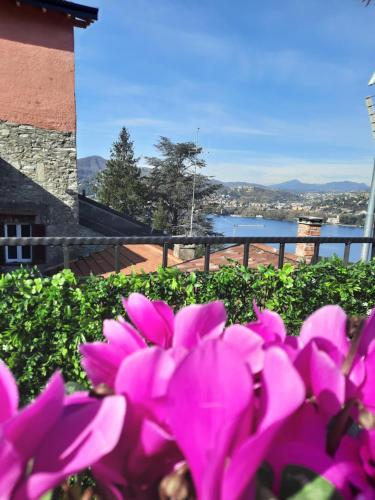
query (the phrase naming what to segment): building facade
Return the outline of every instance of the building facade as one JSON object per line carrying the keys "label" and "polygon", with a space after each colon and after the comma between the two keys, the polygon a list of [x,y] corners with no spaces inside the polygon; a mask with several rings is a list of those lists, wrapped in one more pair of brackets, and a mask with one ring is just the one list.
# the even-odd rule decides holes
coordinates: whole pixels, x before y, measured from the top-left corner
{"label": "building facade", "polygon": [[[74,28],[87,26],[97,19],[97,9],[62,0],[0,0],[0,59],[1,63],[0,80],[0,236],[74,236],[82,233],[79,225],[76,150],[75,69],[74,56]],[[24,263],[52,265],[60,259],[59,250],[34,247],[0,247],[0,266],[4,267]]]}

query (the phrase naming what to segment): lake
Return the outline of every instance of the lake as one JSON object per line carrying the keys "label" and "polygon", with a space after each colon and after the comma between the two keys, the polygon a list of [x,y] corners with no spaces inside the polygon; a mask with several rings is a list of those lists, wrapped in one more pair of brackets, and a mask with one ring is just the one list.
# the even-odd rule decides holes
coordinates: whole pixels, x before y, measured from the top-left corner
{"label": "lake", "polygon": [[[226,236],[276,236],[282,236],[287,237],[297,236],[297,222],[283,221],[274,220],[251,217],[223,216],[210,216],[214,223],[214,230]],[[351,227],[326,224],[322,226],[321,236],[332,237],[351,237],[355,236],[359,237],[363,236],[363,228]],[[340,244],[324,244],[320,246],[319,255],[327,257],[335,254],[343,258],[344,249],[344,245]],[[361,244],[352,244],[350,254],[350,261],[356,261],[360,259],[361,248]],[[295,245],[286,245],[286,251],[294,253],[295,249]],[[279,245],[271,245],[277,249]]]}

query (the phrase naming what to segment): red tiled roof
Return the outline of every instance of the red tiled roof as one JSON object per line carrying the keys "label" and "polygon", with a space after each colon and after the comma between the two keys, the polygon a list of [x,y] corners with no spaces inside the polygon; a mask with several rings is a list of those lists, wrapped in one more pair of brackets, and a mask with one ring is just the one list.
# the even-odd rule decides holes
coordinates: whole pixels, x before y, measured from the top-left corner
{"label": "red tiled roof", "polygon": [[[277,267],[278,263],[278,251],[269,245],[259,244],[254,244],[249,246],[249,257],[248,266],[251,268],[256,268],[261,265],[272,265]],[[220,266],[229,265],[238,263],[242,264],[243,260],[244,245],[236,245],[214,252],[210,254],[210,271],[218,270]],[[204,257],[203,257],[183,262],[174,266],[183,271],[202,271],[204,268]],[[285,253],[284,258],[284,262],[296,265],[298,261],[297,255]]]}
{"label": "red tiled roof", "polygon": [[[128,245],[120,247],[120,259],[121,273],[126,274],[145,272],[147,273],[156,272],[162,263],[162,247],[157,245]],[[77,276],[87,276],[91,273],[106,277],[115,272],[115,264],[114,249],[110,247],[102,251],[96,252],[72,262],[71,268]],[[267,245],[258,244],[254,245],[250,245],[249,254],[249,267],[256,268],[260,265],[267,265],[271,264],[276,267],[278,263],[278,251]],[[238,245],[214,252],[210,256],[210,271],[218,270],[220,266],[226,265],[230,265],[232,260],[241,264],[243,260],[243,245]],[[199,258],[183,262],[174,256],[171,249],[168,256],[168,263],[169,267],[176,267],[183,271],[202,271],[204,267],[204,257]],[[286,253],[284,261],[294,264],[297,264],[297,258],[294,254]]]}
{"label": "red tiled roof", "polygon": [[[121,268],[120,272],[124,274],[139,273],[143,271],[147,273],[154,272],[162,265],[162,257],[163,251],[161,246],[155,245],[128,245],[120,247],[120,264]],[[114,249],[110,247],[102,251],[96,252],[72,262],[71,268],[77,276],[86,276],[91,273],[106,277],[115,272],[115,262]],[[174,256],[170,249],[168,257],[168,263],[172,266],[183,262]]]}

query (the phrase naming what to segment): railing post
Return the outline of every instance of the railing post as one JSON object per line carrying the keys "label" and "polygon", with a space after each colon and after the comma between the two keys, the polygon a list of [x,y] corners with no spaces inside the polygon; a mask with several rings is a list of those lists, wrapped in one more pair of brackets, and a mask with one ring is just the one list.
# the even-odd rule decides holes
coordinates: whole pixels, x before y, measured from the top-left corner
{"label": "railing post", "polygon": [[205,248],[204,265],[204,272],[207,273],[209,272],[210,264],[210,246],[209,244],[205,244]]}
{"label": "railing post", "polygon": [[64,269],[69,269],[70,267],[69,249],[69,248],[67,245],[63,245],[62,250],[63,248],[63,265]]}
{"label": "railing post", "polygon": [[250,245],[249,243],[245,243],[244,245],[243,258],[243,265],[244,267],[248,267],[249,255],[249,251]]}
{"label": "railing post", "polygon": [[120,245],[115,245],[114,248],[115,269],[115,273],[119,273],[121,269],[120,264]]}
{"label": "railing post", "polygon": [[280,243],[279,248],[278,264],[278,268],[280,269],[282,268],[284,264],[285,248],[285,243]]}
{"label": "railing post", "polygon": [[374,259],[375,257],[375,240],[373,240],[371,248],[371,259]]}
{"label": "railing post", "polygon": [[162,267],[164,268],[168,267],[168,252],[169,248],[168,247],[168,243],[164,243],[163,246],[163,252],[162,263]]}
{"label": "railing post", "polygon": [[345,247],[344,252],[343,262],[345,266],[348,265],[349,261],[350,254],[351,242],[349,241],[345,243]]}
{"label": "railing post", "polygon": [[320,243],[314,243],[314,253],[311,262],[311,264],[316,264],[318,262],[319,256]]}

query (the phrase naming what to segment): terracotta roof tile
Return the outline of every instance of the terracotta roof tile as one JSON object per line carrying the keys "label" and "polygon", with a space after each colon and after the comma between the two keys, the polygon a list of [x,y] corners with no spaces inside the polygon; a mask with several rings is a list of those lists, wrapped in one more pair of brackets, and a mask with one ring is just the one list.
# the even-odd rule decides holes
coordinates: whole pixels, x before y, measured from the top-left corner
{"label": "terracotta roof tile", "polygon": [[[120,247],[120,259],[121,273],[126,274],[146,272],[146,273],[155,272],[162,264],[162,259],[163,251],[161,246],[155,245],[129,245]],[[88,256],[77,259],[71,263],[71,268],[77,276],[87,276],[91,273],[106,277],[115,272],[115,261],[114,250],[111,246],[101,251],[92,253]],[[170,249],[168,257],[168,263],[171,267],[182,262],[174,256]]]}
{"label": "terracotta roof tile", "polygon": [[[256,268],[260,265],[267,265],[271,264],[277,267],[278,263],[278,251],[271,246],[260,244],[252,244],[249,249],[249,268]],[[232,264],[238,263],[242,264],[243,260],[243,245],[237,245],[214,252],[210,254],[210,271],[216,271],[220,266],[231,265],[231,261],[236,261]],[[204,270],[204,257],[187,261],[175,266],[181,270],[186,271]],[[288,262],[294,265],[297,265],[297,257],[293,254],[285,253],[284,263]]]}
{"label": "terracotta roof tile", "polygon": [[[120,259],[121,273],[126,274],[146,272],[147,273],[155,272],[162,265],[162,247],[157,245],[134,245],[121,246],[120,251]],[[91,273],[104,276],[108,276],[114,272],[115,262],[114,251],[113,247],[108,247],[102,251],[93,253],[87,257],[83,257],[71,263],[72,270],[79,276],[86,276]],[[260,244],[250,245],[249,252],[249,268],[256,268],[260,265],[278,265],[278,251],[271,246]],[[214,252],[210,256],[210,271],[216,271],[222,266],[237,263],[243,264],[243,245],[233,246]],[[204,257],[199,258],[183,262],[174,256],[171,249],[168,256],[168,263],[169,267],[176,267],[183,271],[202,271],[204,268]],[[293,254],[285,253],[285,261],[295,265],[297,264],[297,257]]]}

